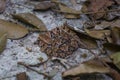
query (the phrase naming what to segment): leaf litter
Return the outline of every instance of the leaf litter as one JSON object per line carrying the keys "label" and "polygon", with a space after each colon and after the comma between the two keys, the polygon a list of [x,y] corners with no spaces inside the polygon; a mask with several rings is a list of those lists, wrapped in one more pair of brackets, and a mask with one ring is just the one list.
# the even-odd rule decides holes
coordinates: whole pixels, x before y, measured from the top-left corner
{"label": "leaf litter", "polygon": [[[120,31],[119,26],[119,15],[118,15],[120,10],[119,7],[119,1],[117,0],[103,0],[105,1],[97,0],[88,0],[84,2],[83,3],[83,7],[81,10],[77,10],[62,2],[63,1],[55,0],[51,0],[53,1],[45,2],[47,1],[40,2],[38,1],[34,8],[30,8],[32,13],[21,13],[15,14],[13,13],[8,16],[10,16],[8,20],[4,19],[6,20],[1,19],[0,22],[0,45],[0,52],[4,52],[1,55],[5,54],[10,45],[6,47],[8,39],[9,40],[13,40],[14,45],[18,46],[19,43],[19,45],[17,54],[16,55],[16,51],[17,47],[13,46],[12,47],[11,49],[8,49],[9,50],[13,49],[12,54],[12,56],[17,56],[18,60],[16,65],[21,65],[30,70],[39,74],[39,78],[37,79],[41,79],[41,75],[46,77],[46,80],[50,76],[52,76],[51,79],[55,77],[56,76],[58,72],[62,73],[62,78],[67,77],[71,80],[72,79],[77,79],[79,80],[82,76],[85,80],[86,79],[82,74],[86,75],[91,74],[96,74],[98,73],[107,76],[106,74],[107,74],[112,78],[116,80],[118,80],[120,74],[119,71],[120,66],[119,63],[119,46],[120,46],[119,42],[120,34],[119,36]],[[69,23],[63,23],[63,26],[55,26],[58,27],[50,30],[47,29],[49,25],[46,25],[44,18],[49,17],[47,16],[43,16],[43,21],[35,15],[40,14],[41,15],[45,13],[45,14],[47,13],[45,12],[54,14],[54,17],[57,17],[57,15],[60,15],[61,19],[66,19],[64,20],[69,21],[69,19],[81,19],[83,14],[89,19],[85,21],[88,22],[92,23],[92,27],[88,27],[84,25],[81,29],[76,30],[76,28],[71,28],[69,27]],[[82,63],[80,61],[76,63],[77,67],[69,62],[71,58],[74,63],[74,58],[75,52],[79,47],[81,51],[83,47],[84,49],[89,51],[88,54],[94,55],[94,59],[90,60],[91,59],[86,59],[89,57],[84,57],[86,61]],[[44,70],[43,68],[38,69],[32,68],[29,66],[32,62],[33,61],[33,65],[39,64],[39,68],[43,65],[38,63],[44,62],[37,59],[38,55],[37,54],[36,60],[29,60],[35,55],[35,53],[43,53],[47,54],[48,60],[44,63],[42,63],[47,65],[47,67],[51,69]],[[27,27],[31,25],[38,29],[39,29],[39,31],[37,37],[32,36],[31,39],[36,39],[36,41],[30,41],[29,37],[31,34],[26,27],[24,24],[24,28],[22,23],[19,23],[20,20],[24,23],[29,24]],[[52,57],[57,57],[59,60],[63,60],[58,58],[63,58],[68,61],[60,64],[63,64],[64,66],[60,65],[58,61],[55,65],[54,62],[52,62],[54,65],[52,65],[49,63]],[[102,56],[106,56],[107,58],[112,59],[110,63],[117,67],[118,69],[111,67],[112,66],[102,59]],[[8,8],[5,9],[5,2],[0,6],[1,10],[0,11],[5,13],[7,15],[6,11]],[[32,76],[29,71],[25,70],[24,70],[31,79],[37,75]],[[62,69],[67,65],[69,65],[70,69],[69,70],[65,70],[59,71]],[[27,57],[25,55],[29,56],[29,58],[25,61],[21,59],[20,58],[21,55],[21,58]],[[97,53],[92,51],[96,49],[99,53],[100,54],[95,54]],[[22,48],[21,47],[26,47],[24,51],[24,49],[22,50],[26,53],[21,52]],[[18,21],[14,20],[16,19],[11,18],[11,16],[18,19]],[[23,73],[21,79],[25,76],[26,74]],[[74,6],[78,3],[70,1],[74,4]],[[31,51],[27,51],[31,45]],[[82,53],[78,52],[77,57]],[[18,24],[11,22],[8,21],[14,21]],[[111,14],[115,12],[115,16]],[[36,48],[38,48],[38,52],[36,52]],[[35,31],[33,31],[32,34],[35,34]],[[26,1],[27,4],[30,1]],[[24,36],[28,34],[30,35],[28,36]],[[13,54],[13,52],[15,48],[15,52]],[[17,73],[13,75],[17,76]],[[8,59],[4,58],[9,61],[9,57]],[[19,40],[14,40],[14,39],[18,39]],[[50,67],[48,67],[48,64],[49,64]],[[56,64],[58,66],[56,67],[55,67]],[[70,76],[74,76],[75,77],[70,77]],[[27,7],[23,6],[26,8],[29,8]],[[51,18],[49,20],[53,21],[51,19]],[[36,42],[36,44],[32,43]],[[105,52],[104,54],[101,52]],[[61,16],[63,15],[64,17]],[[27,40],[29,41],[24,41]],[[39,57],[40,59],[40,54]],[[3,58],[5,57],[4,55]],[[57,71],[55,70],[58,69]],[[10,71],[9,69],[8,72]]]}

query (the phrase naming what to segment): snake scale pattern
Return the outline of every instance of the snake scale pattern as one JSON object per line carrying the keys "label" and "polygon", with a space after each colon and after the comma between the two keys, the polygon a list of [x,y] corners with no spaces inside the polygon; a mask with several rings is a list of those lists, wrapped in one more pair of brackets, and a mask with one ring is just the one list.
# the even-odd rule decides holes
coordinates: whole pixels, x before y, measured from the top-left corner
{"label": "snake scale pattern", "polygon": [[63,26],[52,29],[52,30],[39,35],[39,36],[38,40],[41,51],[45,53],[50,57],[66,58],[73,54],[73,52],[77,50],[80,46],[80,42],[79,44],[80,39],[79,38],[74,31],[73,31],[68,27],[69,26],[64,24]]}

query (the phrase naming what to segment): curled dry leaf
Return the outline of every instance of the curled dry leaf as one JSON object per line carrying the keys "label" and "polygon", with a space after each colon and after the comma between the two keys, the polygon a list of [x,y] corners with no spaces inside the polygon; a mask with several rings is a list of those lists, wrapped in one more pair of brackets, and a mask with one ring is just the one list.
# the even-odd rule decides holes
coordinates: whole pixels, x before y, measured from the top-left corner
{"label": "curled dry leaf", "polygon": [[111,31],[109,30],[91,30],[85,29],[86,33],[90,36],[97,39],[101,39],[104,40],[106,38],[104,37],[109,37],[111,33]]}
{"label": "curled dry leaf", "polygon": [[39,10],[47,10],[55,6],[55,4],[50,2],[44,1],[45,2],[41,2],[36,5],[35,5],[34,9],[35,11],[37,10],[41,11]]}
{"label": "curled dry leaf", "polygon": [[0,32],[6,32],[8,34],[8,38],[13,39],[17,39],[23,37],[28,34],[28,30],[24,27],[18,24],[13,23],[2,19],[0,19]]}
{"label": "curled dry leaf", "polygon": [[0,31],[0,53],[3,52],[4,48],[5,50],[7,39],[7,33],[5,33]]}
{"label": "curled dry leaf", "polygon": [[81,74],[85,74],[94,73],[109,73],[109,69],[103,65],[103,64],[98,61],[93,60],[89,60],[91,61],[88,61],[84,63],[83,63],[76,67],[71,69],[64,72],[63,72],[62,76],[64,77],[71,76],[77,76]]}
{"label": "curled dry leaf", "polygon": [[42,21],[42,20],[39,19],[36,15],[29,13],[21,13],[13,15],[13,17],[23,22],[31,25],[37,28],[41,31],[47,31],[47,29],[45,25]]}
{"label": "curled dry leaf", "polygon": [[1,13],[5,10],[6,4],[6,0],[0,0],[0,13]]}

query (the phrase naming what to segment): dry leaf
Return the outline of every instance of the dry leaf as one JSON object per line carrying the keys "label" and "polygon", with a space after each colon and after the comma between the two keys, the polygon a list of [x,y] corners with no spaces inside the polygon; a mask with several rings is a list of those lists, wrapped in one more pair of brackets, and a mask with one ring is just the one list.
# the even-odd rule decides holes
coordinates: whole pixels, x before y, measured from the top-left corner
{"label": "dry leaf", "polygon": [[70,8],[64,4],[59,4],[60,11],[64,13],[75,14],[81,14],[81,10],[78,11],[74,9]]}
{"label": "dry leaf", "polygon": [[83,63],[76,67],[66,71],[62,73],[63,78],[64,77],[71,76],[76,76],[82,74],[96,73],[109,73],[109,69],[107,67],[103,66],[104,65],[99,62],[100,61],[93,60],[89,60],[91,61],[88,61],[84,63]]}
{"label": "dry leaf", "polygon": [[112,76],[113,80],[119,80],[120,78],[120,73],[119,73],[115,70],[110,70],[110,71],[109,75]]}
{"label": "dry leaf", "polygon": [[120,20],[118,19],[119,20],[115,20],[111,22],[110,21],[111,27],[120,27]]}
{"label": "dry leaf", "polygon": [[95,27],[96,30],[102,30],[106,28],[109,28],[111,26],[111,22],[106,21],[102,21],[100,24],[96,24]]}
{"label": "dry leaf", "polygon": [[116,44],[120,45],[120,28],[118,27],[113,27],[112,30],[112,39],[114,44]]}
{"label": "dry leaf", "polygon": [[55,7],[55,4],[50,2],[44,1],[45,2],[41,2],[36,5],[35,5],[34,9],[35,11],[38,10],[36,11],[41,10],[47,10],[53,7],[54,5]]}
{"label": "dry leaf", "polygon": [[102,30],[106,28],[110,28],[113,27],[111,28],[116,27],[120,27],[120,20],[118,18],[117,20],[111,21],[102,21],[101,23],[96,25],[95,28],[95,29],[99,30],[102,29]]}
{"label": "dry leaf", "polygon": [[[91,37],[85,33],[81,32],[82,31],[77,30],[74,28],[70,26],[68,26],[69,28],[70,29],[77,34],[77,36],[80,38],[81,46],[79,47],[84,48],[94,49],[98,47],[97,44],[96,39]],[[83,47],[83,44],[87,46],[85,47]]]}
{"label": "dry leaf", "polygon": [[0,53],[3,52],[6,46],[7,40],[7,33],[1,32],[0,30]]}
{"label": "dry leaf", "polygon": [[[74,31],[78,36],[79,37],[81,42],[87,46],[85,47],[88,47],[90,49],[94,49],[98,47],[97,44],[96,40],[94,39],[96,38],[93,38],[82,32],[75,30]],[[86,48],[82,46],[82,45],[79,47],[84,48]],[[72,28],[72,30],[73,30],[73,29]]]}
{"label": "dry leaf", "polygon": [[0,0],[0,13],[1,13],[5,10],[6,4],[6,0]]}
{"label": "dry leaf", "polygon": [[8,38],[13,39],[17,39],[23,37],[28,34],[28,30],[24,27],[18,24],[13,23],[2,19],[0,19],[0,32],[6,32],[8,34]]}
{"label": "dry leaf", "polygon": [[29,13],[21,13],[13,15],[13,17],[23,22],[31,25],[37,28],[41,31],[47,31],[47,29],[45,25],[42,21],[42,20],[39,19],[36,15]]}
{"label": "dry leaf", "polygon": [[68,19],[73,19],[80,18],[80,15],[78,14],[64,14],[64,17]]}
{"label": "dry leaf", "polygon": [[28,80],[28,77],[25,72],[24,72],[17,74],[17,80]]}
{"label": "dry leaf", "polygon": [[[82,11],[85,12],[92,12],[105,11],[105,9],[115,3],[111,0],[87,0],[84,5]],[[99,13],[91,15],[91,17],[92,15],[94,19],[99,19],[103,17],[106,13]]]}
{"label": "dry leaf", "polygon": [[97,39],[103,39],[104,41],[105,37],[109,37],[111,33],[111,31],[109,30],[91,30],[85,29],[85,32],[90,36]]}
{"label": "dry leaf", "polygon": [[120,69],[120,52],[116,52],[118,53],[115,53],[109,56],[112,58],[114,64]]}

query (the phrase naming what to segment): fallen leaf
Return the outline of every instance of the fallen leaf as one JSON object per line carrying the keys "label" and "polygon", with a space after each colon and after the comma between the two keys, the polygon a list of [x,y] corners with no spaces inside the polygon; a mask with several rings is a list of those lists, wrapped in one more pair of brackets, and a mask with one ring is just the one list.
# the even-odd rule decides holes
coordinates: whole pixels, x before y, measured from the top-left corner
{"label": "fallen leaf", "polygon": [[120,20],[118,18],[117,20],[109,21],[103,21],[99,24],[95,25],[95,29],[99,30],[103,30],[103,29],[107,28],[120,27]]}
{"label": "fallen leaf", "polygon": [[23,72],[18,74],[17,74],[16,78],[17,76],[17,80],[28,80],[28,77],[25,72]]}
{"label": "fallen leaf", "polygon": [[28,30],[24,27],[21,25],[10,22],[2,19],[0,19],[0,32],[6,32],[8,34],[8,38],[13,39],[17,39],[23,37],[28,34]]}
{"label": "fallen leaf", "polygon": [[55,4],[47,1],[43,1],[45,2],[41,2],[36,5],[35,5],[34,9],[35,11],[38,10],[36,11],[40,10],[38,11],[43,10],[47,10],[53,7],[54,5],[55,7]]}
{"label": "fallen leaf", "polygon": [[6,5],[6,0],[0,0],[0,13],[4,12]]}
{"label": "fallen leaf", "polygon": [[104,37],[109,37],[111,33],[111,31],[109,30],[91,30],[85,29],[85,32],[90,36],[97,39],[101,39],[104,40],[106,38]]}
{"label": "fallen leaf", "polygon": [[[111,0],[87,0],[84,4],[83,8],[82,9],[83,12],[92,12],[105,11],[105,9],[115,3]],[[103,17],[106,13],[98,13],[90,15],[93,16],[94,19],[99,19]]]}
{"label": "fallen leaf", "polygon": [[1,32],[0,33],[0,52],[1,54],[4,50],[6,46],[7,40],[7,33]]}
{"label": "fallen leaf", "polygon": [[111,27],[111,23],[113,22],[103,21],[99,24],[96,24],[94,29],[99,30],[103,30],[103,29]]}
{"label": "fallen leaf", "polygon": [[42,21],[42,20],[39,19],[36,15],[29,13],[21,13],[13,15],[13,17],[23,22],[31,25],[37,28],[41,31],[47,31],[47,29],[45,25]]}
{"label": "fallen leaf", "polygon": [[[94,49],[98,47],[97,44],[96,39],[91,37],[85,33],[75,29],[75,28],[72,27],[68,25],[69,29],[70,29],[77,34],[77,36],[80,38],[81,46],[79,47],[84,48],[85,48],[88,47],[86,48],[93,49]],[[85,47],[83,47],[82,43],[83,44],[87,46]]]}
{"label": "fallen leaf", "polygon": [[114,64],[120,69],[120,52],[116,52],[118,53],[111,54],[110,56],[112,59]]}
{"label": "fallen leaf", "polygon": [[116,44],[120,45],[120,28],[118,27],[113,27],[112,30],[112,34],[111,32],[112,36],[112,40],[114,44]]}
{"label": "fallen leaf", "polygon": [[111,27],[120,27],[120,20],[118,19],[116,20],[115,20],[111,22],[110,21]]}
{"label": "fallen leaf", "polygon": [[120,73],[113,69],[109,71],[111,72],[109,74],[113,79],[114,80],[119,80],[120,78]]}
{"label": "fallen leaf", "polygon": [[78,10],[80,11],[70,8],[64,4],[59,3],[61,4],[59,4],[60,12],[64,13],[75,14],[81,14],[81,10]]}
{"label": "fallen leaf", "polygon": [[78,14],[64,14],[64,17],[68,19],[73,19],[80,18],[80,15]]}
{"label": "fallen leaf", "polygon": [[109,69],[103,65],[103,64],[98,61],[94,60],[89,60],[91,61],[88,61],[84,63],[83,63],[76,67],[66,71],[62,73],[62,77],[72,76],[76,76],[82,74],[96,73],[109,73]]}
{"label": "fallen leaf", "polygon": [[111,54],[111,53],[115,53],[120,51],[120,45],[115,44],[111,43],[104,43],[103,46],[106,50],[107,52]]}

